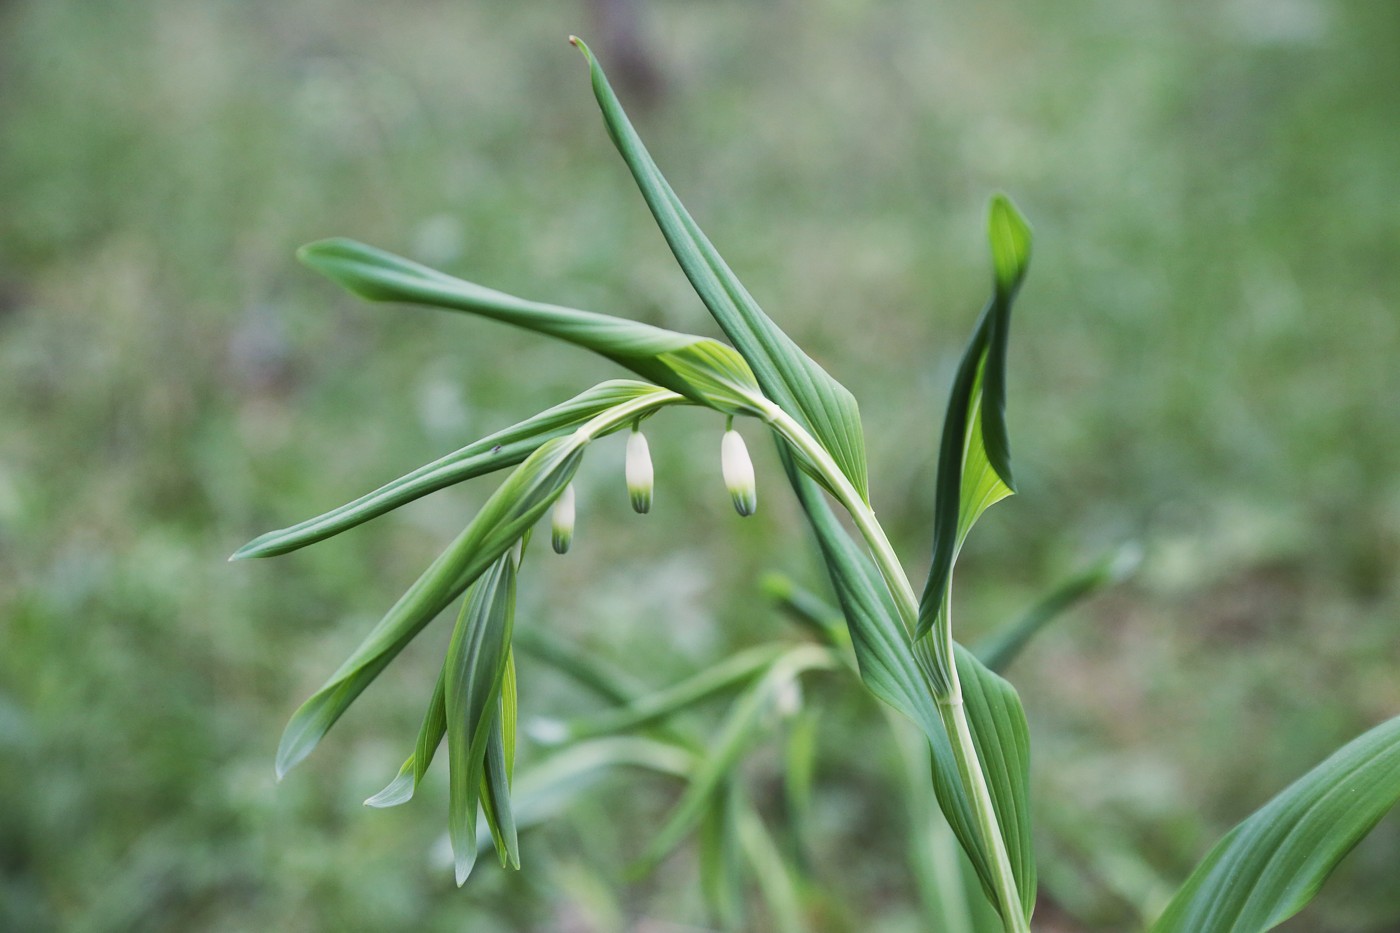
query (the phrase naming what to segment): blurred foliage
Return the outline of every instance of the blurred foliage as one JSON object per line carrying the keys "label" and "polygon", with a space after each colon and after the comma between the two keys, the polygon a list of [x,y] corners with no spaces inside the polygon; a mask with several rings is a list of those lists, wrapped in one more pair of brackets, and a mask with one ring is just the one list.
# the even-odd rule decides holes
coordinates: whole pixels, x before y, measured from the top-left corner
{"label": "blurred foliage", "polygon": [[[324,235],[351,234],[505,290],[702,333],[706,321],[604,135],[570,31],[611,60],[630,57],[639,128],[681,195],[767,310],[863,401],[875,503],[905,555],[928,553],[937,423],[969,319],[987,287],[980,218],[989,191],[1010,190],[1036,225],[1039,253],[1013,334],[1009,416],[1022,496],[985,518],[961,565],[959,628],[969,640],[1013,615],[1055,576],[1119,539],[1142,538],[1148,551],[1140,579],[1045,634],[1013,670],[1034,730],[1046,930],[1119,929],[1152,908],[1221,832],[1342,742],[1400,708],[1400,421],[1400,279],[1393,260],[1400,241],[1400,5],[1353,0],[1011,4],[815,2],[377,4],[344,0],[8,0],[0,9],[0,929],[30,930],[455,929],[660,929],[702,917],[692,853],[639,882],[624,877],[675,787],[628,776],[522,841],[525,872],[483,871],[460,893],[434,845],[447,799],[441,775],[412,806],[384,814],[359,807],[406,755],[442,644],[415,646],[301,771],[275,787],[271,760],[282,722],[483,500],[484,488],[457,490],[275,564],[224,564],[243,541],[334,505],[617,372],[605,364],[479,320],[357,303],[293,263],[294,247]],[[621,477],[622,439],[584,464],[576,547],[566,560],[541,560],[518,623],[588,647],[656,687],[782,628],[755,586],[765,569],[817,579],[811,559],[774,544],[801,535],[771,452],[756,445],[762,512],[738,523],[718,480],[718,427],[698,412],[674,412],[650,428],[658,480],[654,514],[631,517]],[[865,701],[839,690],[827,697],[814,780],[814,875],[830,896],[820,929],[918,929],[903,847],[867,844],[904,824],[888,788],[902,766]],[[1291,930],[1380,931],[1400,918],[1400,827],[1392,815]],[[546,669],[521,662],[527,718],[591,703]],[[780,820],[781,750],[751,761],[764,815]]]}

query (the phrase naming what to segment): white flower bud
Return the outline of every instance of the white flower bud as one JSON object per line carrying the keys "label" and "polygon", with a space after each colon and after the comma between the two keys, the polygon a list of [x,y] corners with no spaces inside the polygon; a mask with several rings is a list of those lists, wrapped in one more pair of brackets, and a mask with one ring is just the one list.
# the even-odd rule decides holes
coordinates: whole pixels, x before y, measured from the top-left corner
{"label": "white flower bud", "polygon": [[552,515],[552,547],[557,554],[564,554],[569,550],[573,537],[575,521],[575,494],[573,484],[569,483],[554,504]]}
{"label": "white flower bud", "polygon": [[726,430],[722,440],[721,451],[721,465],[723,477],[732,499],[735,508],[739,515],[747,517],[756,511],[756,486],[753,466],[743,439],[733,428]]}
{"label": "white flower bud", "polygon": [[634,429],[629,436],[626,449],[625,472],[626,483],[632,506],[637,513],[646,514],[652,506],[654,471],[647,440],[640,430]]}

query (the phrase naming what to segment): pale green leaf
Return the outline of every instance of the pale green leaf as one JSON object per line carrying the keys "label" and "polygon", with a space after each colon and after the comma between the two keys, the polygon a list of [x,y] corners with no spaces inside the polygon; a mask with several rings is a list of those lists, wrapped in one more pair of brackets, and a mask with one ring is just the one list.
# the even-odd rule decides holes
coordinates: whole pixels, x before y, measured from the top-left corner
{"label": "pale green leaf", "polygon": [[767,397],[798,418],[824,446],[862,497],[868,496],[864,439],[857,404],[852,394],[802,351],[760,308],[686,210],[661,173],[624,112],[596,58],[581,40],[572,39],[589,63],[593,88],[611,137],[630,170],[659,227],[688,279],[727,336],[748,362]]}
{"label": "pale green leaf", "polygon": [[768,910],[769,922],[764,928],[783,933],[803,933],[812,927],[810,920],[803,914],[798,879],[789,861],[784,855],[753,805],[742,795],[738,795],[733,804],[737,829],[742,846]]}
{"label": "pale green leaf", "polygon": [[1400,716],[1380,724],[1347,744],[1229,832],[1205,857],[1153,927],[1153,933],[1263,933],[1297,913],[1314,897],[1338,863],[1400,799],[1400,720]]}
{"label": "pale green leaf", "polygon": [[1121,582],[1134,572],[1141,559],[1140,549],[1135,545],[1124,545],[1062,581],[1018,619],[975,647],[972,652],[990,669],[1002,673],[1020,653],[1034,636],[1067,610],[1105,587]]}
{"label": "pale green leaf", "polygon": [[670,716],[753,679],[772,665],[788,648],[782,645],[761,645],[735,654],[668,688],[634,699],[622,706],[564,723],[557,741],[571,741],[640,728]]}
{"label": "pale green leaf", "polygon": [[240,548],[231,559],[273,556],[283,554],[335,535],[436,490],[494,471],[517,465],[547,440],[567,434],[598,415],[621,404],[662,391],[649,384],[628,380],[612,380],[598,385],[561,404],[478,441],[422,467],[346,505],[284,529],[268,532]]}
{"label": "pale green leaf", "polygon": [[494,718],[486,752],[486,767],[481,793],[482,806],[502,867],[521,868],[511,792],[516,746],[517,690],[513,648],[508,645],[501,683],[498,715]]}
{"label": "pale green leaf", "polygon": [[414,753],[407,759],[394,780],[380,792],[365,801],[365,805],[380,808],[391,807],[405,803],[413,797],[446,731],[445,688],[445,663],[439,672],[428,709],[418,735]]}
{"label": "pale green leaf", "polygon": [[471,586],[448,648],[446,663],[446,709],[450,799],[449,830],[454,853],[458,886],[464,883],[474,863],[477,851],[476,828],[480,790],[487,771],[487,748],[493,734],[499,735],[500,698],[514,618],[516,570],[511,554],[505,553]]}
{"label": "pale green leaf", "polygon": [[836,662],[827,649],[813,645],[802,645],[791,649],[771,665],[766,673],[754,683],[735,701],[719,733],[704,751],[703,758],[691,775],[689,784],[664,824],[653,836],[641,861],[642,867],[650,867],[670,852],[695,825],[728,774],[758,732],[765,712],[770,708],[776,692],[809,670],[832,668]]}
{"label": "pale green leaf", "polygon": [[715,794],[715,798],[703,815],[699,824],[697,852],[700,886],[709,912],[723,930],[745,929],[742,863],[736,810],[742,790],[738,780],[732,775]]}
{"label": "pale green leaf", "polygon": [[550,440],[528,457],[489,498],[475,518],[389,611],[331,678],[296,711],[284,732],[276,758],[279,777],[307,755],[351,703],[424,626],[471,585],[539,519],[568,484],[578,466],[588,439],[574,435]]}
{"label": "pale green leaf", "polygon": [[543,757],[521,769],[513,786],[512,796],[516,825],[521,829],[537,825],[563,811],[579,796],[617,768],[634,768],[678,778],[685,778],[696,766],[695,752],[670,742],[635,736],[617,736],[584,741],[561,749]]}
{"label": "pale green leaf", "polygon": [[886,584],[867,551],[849,536],[814,481],[790,465],[792,459],[784,457],[790,479],[812,528],[845,619],[857,660],[860,677],[875,695],[913,720],[932,741],[948,742],[929,683],[924,656],[915,653],[901,625]]}
{"label": "pale green leaf", "polygon": [[344,238],[316,242],[300,248],[298,255],[303,262],[355,293],[370,300],[401,302],[463,311],[522,327],[592,350],[647,379],[698,402],[727,412],[752,411],[751,400],[761,394],[750,367],[736,350],[717,341],[592,312],[526,300],[456,278],[379,249]]}
{"label": "pale green leaf", "polygon": [[948,690],[948,659],[942,655],[948,640],[946,613],[954,563],[970,528],[987,507],[1014,493],[1005,417],[1006,358],[1012,302],[1024,277],[1029,255],[1029,228],[1008,200],[997,196],[990,208],[989,233],[996,273],[994,295],[981,316],[958,367],[947,410],[939,453],[935,508],[933,561],[921,601],[916,636],[938,629],[934,641],[936,687],[941,694]]}
{"label": "pale green leaf", "polygon": [[[1027,922],[1033,910],[1036,893],[1036,868],[1032,845],[1029,797],[1029,736],[1025,716],[1017,693],[1009,683],[983,665],[968,651],[958,644],[955,655],[968,722],[981,767],[986,779]],[[940,806],[982,881],[989,899],[995,903],[991,863],[976,826],[953,750],[946,740],[932,742],[934,787]]]}

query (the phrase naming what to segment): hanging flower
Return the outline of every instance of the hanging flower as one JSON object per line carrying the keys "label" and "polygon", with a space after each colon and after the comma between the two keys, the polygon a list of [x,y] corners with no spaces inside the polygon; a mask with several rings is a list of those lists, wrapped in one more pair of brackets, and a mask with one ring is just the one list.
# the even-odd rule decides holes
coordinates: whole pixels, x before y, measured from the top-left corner
{"label": "hanging flower", "polygon": [[755,512],[757,501],[754,468],[742,436],[730,427],[724,434],[721,447],[721,465],[723,477],[739,516],[747,517]]}
{"label": "hanging flower", "polygon": [[652,504],[654,471],[647,440],[639,428],[634,426],[627,443],[625,465],[625,478],[632,506],[637,513],[642,514],[649,512]]}
{"label": "hanging flower", "polygon": [[576,510],[574,485],[569,483],[554,504],[552,515],[552,545],[555,552],[562,555],[569,550],[573,538]]}

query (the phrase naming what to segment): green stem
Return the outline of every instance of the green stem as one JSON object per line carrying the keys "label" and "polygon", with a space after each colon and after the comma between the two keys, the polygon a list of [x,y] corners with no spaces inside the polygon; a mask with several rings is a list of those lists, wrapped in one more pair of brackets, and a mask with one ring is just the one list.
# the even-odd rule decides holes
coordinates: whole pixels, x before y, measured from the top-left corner
{"label": "green stem", "polygon": [[[946,694],[935,694],[965,790],[971,800],[978,829],[990,862],[997,901],[1006,933],[1029,933],[1004,838],[969,727],[953,651],[951,624],[944,628],[948,688]],[[826,486],[852,517],[892,595],[906,632],[913,639],[918,617],[918,600],[893,548],[870,507],[827,452],[803,426],[770,400],[758,399],[753,404],[767,422],[818,471]],[[912,641],[913,649],[924,667],[932,664],[930,640],[923,638]]]}

